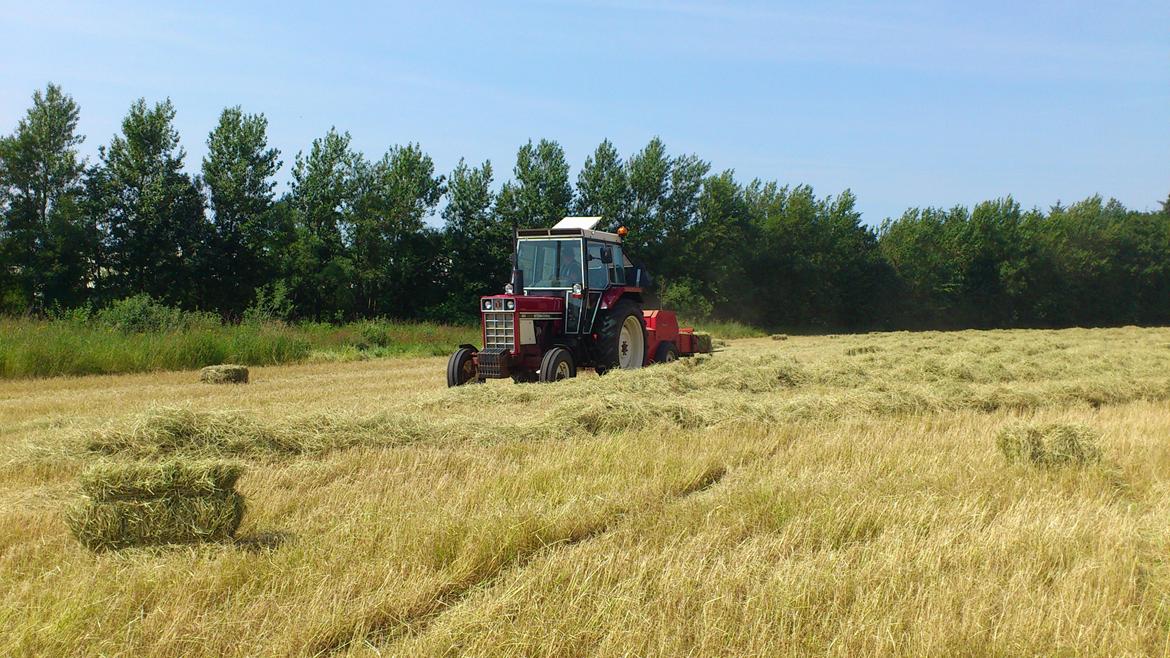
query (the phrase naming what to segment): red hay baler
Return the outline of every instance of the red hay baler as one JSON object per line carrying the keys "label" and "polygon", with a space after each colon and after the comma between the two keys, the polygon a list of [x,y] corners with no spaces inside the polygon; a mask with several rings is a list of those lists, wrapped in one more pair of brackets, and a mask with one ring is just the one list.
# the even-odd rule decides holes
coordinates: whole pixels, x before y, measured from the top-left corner
{"label": "red hay baler", "polygon": [[480,298],[483,349],[463,344],[449,359],[447,377],[449,387],[480,382],[492,378],[511,378],[516,382],[552,382],[575,376],[579,368],[594,368],[600,375],[613,368],[632,369],[712,350],[709,338],[688,327],[679,327],[674,311],[642,309],[649,276],[642,267],[633,265],[621,248],[622,229],[615,233],[593,230],[600,217],[566,217],[551,229],[522,229],[516,235],[512,279],[503,293]]}

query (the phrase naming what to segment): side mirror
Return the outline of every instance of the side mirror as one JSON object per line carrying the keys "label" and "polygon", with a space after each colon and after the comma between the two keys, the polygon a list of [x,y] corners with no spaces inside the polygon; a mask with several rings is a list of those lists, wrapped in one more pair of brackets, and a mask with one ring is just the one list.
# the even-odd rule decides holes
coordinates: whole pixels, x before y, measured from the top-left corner
{"label": "side mirror", "polygon": [[613,252],[611,247],[607,246],[601,246],[601,261],[606,264],[612,264],[613,260]]}

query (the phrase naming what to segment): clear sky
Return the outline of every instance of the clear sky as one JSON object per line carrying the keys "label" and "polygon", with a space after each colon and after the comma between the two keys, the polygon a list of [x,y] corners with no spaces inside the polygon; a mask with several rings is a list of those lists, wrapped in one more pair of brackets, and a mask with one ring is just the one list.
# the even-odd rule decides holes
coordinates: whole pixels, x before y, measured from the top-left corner
{"label": "clear sky", "polygon": [[966,204],[1010,194],[1029,207],[1103,194],[1137,208],[1152,208],[1170,192],[1170,2],[1003,2],[656,2],[632,0],[557,2],[134,2],[69,3],[0,0],[0,131],[11,132],[35,90],[54,80],[80,103],[88,156],[111,138],[133,99],[173,99],[190,170],[195,170],[222,107],[236,104],[269,117],[271,142],[283,152],[285,182],[295,154],[332,125],[351,132],[355,146],[374,159],[392,144],[418,141],[445,174],[463,156],[474,162],[491,159],[499,180],[510,174],[517,147],[530,138],[550,137],[562,143],[575,171],[598,142],[607,136],[627,155],[658,134],[673,154],[695,153],[746,181],[754,177],[813,185],[820,195],[852,188],[869,224],[900,213],[908,206]]}

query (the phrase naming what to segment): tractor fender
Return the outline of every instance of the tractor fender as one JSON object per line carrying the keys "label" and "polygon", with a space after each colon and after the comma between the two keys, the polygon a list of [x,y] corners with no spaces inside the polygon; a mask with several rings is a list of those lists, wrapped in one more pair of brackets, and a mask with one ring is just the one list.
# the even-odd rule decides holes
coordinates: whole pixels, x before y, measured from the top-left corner
{"label": "tractor fender", "polygon": [[630,298],[640,306],[642,305],[643,301],[641,288],[619,286],[610,288],[602,294],[599,305],[600,309],[605,310],[611,308],[615,305],[623,298]]}

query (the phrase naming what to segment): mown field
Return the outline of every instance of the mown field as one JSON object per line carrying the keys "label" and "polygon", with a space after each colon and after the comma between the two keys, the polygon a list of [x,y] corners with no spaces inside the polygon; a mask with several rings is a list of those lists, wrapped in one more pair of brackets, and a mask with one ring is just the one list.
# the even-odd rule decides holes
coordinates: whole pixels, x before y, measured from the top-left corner
{"label": "mown field", "polygon": [[[447,390],[442,357],[409,358],[255,368],[248,386],[202,386],[191,371],[0,383],[0,655],[644,655],[648,656],[1166,654],[1170,637],[1170,329],[905,333],[734,340],[711,357],[550,385],[498,383]],[[91,553],[70,536],[61,514],[78,497],[77,476],[88,463],[165,457],[231,457],[248,465],[238,488],[248,499],[248,512],[235,542]],[[1101,461],[1066,466],[1007,461],[995,444],[1003,429],[1065,422],[1098,437]]]}

